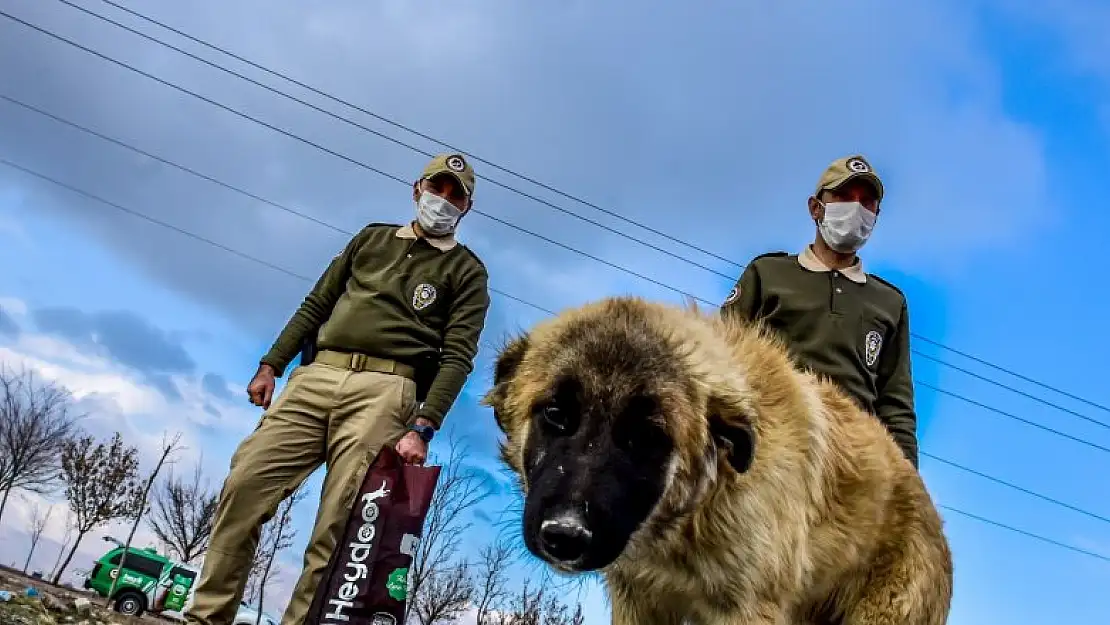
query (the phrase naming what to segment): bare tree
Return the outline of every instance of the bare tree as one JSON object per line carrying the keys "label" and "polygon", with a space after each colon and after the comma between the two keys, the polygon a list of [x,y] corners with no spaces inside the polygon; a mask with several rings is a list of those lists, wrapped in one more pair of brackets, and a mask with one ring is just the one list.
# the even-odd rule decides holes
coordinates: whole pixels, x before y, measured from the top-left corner
{"label": "bare tree", "polygon": [[137,450],[132,447],[124,447],[120,433],[116,432],[108,443],[95,443],[92,436],[84,436],[67,442],[61,455],[62,472],[66,485],[66,497],[74,517],[75,540],[63,563],[54,574],[53,583],[57,584],[85,535],[97,527],[113,520],[132,517],[141,511],[142,486],[138,476]]}
{"label": "bare tree", "polygon": [[411,601],[409,609],[420,625],[436,625],[455,622],[465,613],[471,604],[475,589],[475,584],[470,574],[469,567],[466,562],[457,562],[447,566],[440,566],[425,578],[421,593]]}
{"label": "bare tree", "polygon": [[502,540],[487,545],[482,549],[476,579],[476,589],[474,599],[477,625],[497,625],[495,618],[497,607],[502,605],[509,595],[507,588],[508,580],[507,569],[512,560],[512,548]]}
{"label": "bare tree", "polygon": [[74,529],[74,520],[72,510],[66,508],[64,512],[65,516],[63,524],[64,526],[64,534],[57,555],[55,562],[51,569],[50,578],[55,580],[55,573],[58,569],[64,555],[67,551]]}
{"label": "bare tree", "polygon": [[23,490],[39,494],[46,494],[59,477],[59,459],[65,442],[71,434],[78,419],[71,410],[71,397],[68,391],[52,382],[39,380],[32,369],[22,368],[18,371],[0,363],[0,518],[2,518],[9,496],[13,490]]}
{"label": "bare tree", "polygon": [[291,546],[296,531],[291,524],[293,508],[308,495],[303,481],[300,486],[280,504],[276,515],[263,526],[258,546],[253,559],[247,586],[248,601],[256,603],[257,608],[256,625],[261,621],[261,615],[264,609],[264,598],[266,585],[272,581],[272,567],[277,554]]}
{"label": "bare tree", "polygon": [[485,622],[479,621],[479,625],[584,625],[584,616],[580,603],[573,610],[557,595],[542,587],[533,590],[531,579],[525,579],[519,590],[503,608],[491,613]]}
{"label": "bare tree", "polygon": [[467,454],[466,448],[453,438],[448,441],[452,451],[445,462],[439,463],[433,455],[428,464],[442,464],[442,469],[426,518],[421,539],[413,560],[410,593],[411,600],[406,608],[406,623],[408,613],[420,599],[426,581],[440,570],[450,568],[455,560],[461,540],[471,525],[465,515],[487,495],[480,475],[465,468],[462,463]]}
{"label": "bare tree", "polygon": [[183,562],[191,563],[206,551],[218,502],[218,493],[209,489],[201,480],[201,465],[198,461],[190,481],[176,478],[172,473],[160,484],[153,497],[154,506],[147,521],[153,532],[163,544]]}
{"label": "bare tree", "polygon": [[36,502],[31,505],[30,534],[30,548],[22,572],[27,573],[34,552],[39,541],[45,529],[50,516],[53,510],[52,506],[46,506],[45,509]]}
{"label": "bare tree", "polygon": [[154,469],[146,480],[134,509],[134,520],[122,550],[119,561],[116,566],[105,602],[106,607],[112,602],[121,572],[125,566],[130,546],[141,519],[146,511],[150,490],[158,474],[170,455],[181,449],[179,445],[182,433],[178,432],[171,440],[163,436],[162,451]]}

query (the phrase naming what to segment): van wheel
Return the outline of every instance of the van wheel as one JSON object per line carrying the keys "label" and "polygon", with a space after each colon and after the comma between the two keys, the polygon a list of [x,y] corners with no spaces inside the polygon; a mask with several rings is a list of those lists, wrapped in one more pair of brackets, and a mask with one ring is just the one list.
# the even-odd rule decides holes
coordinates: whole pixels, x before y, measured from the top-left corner
{"label": "van wheel", "polygon": [[145,610],[145,596],[131,590],[118,594],[114,604],[115,611],[128,616],[139,617]]}

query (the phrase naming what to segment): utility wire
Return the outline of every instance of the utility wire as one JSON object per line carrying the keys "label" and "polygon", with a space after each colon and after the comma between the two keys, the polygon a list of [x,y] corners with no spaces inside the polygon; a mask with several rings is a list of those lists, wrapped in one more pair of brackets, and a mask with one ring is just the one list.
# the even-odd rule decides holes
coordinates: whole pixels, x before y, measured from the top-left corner
{"label": "utility wire", "polygon": [[1110,429],[1110,424],[1083,414],[1076,411],[1010,386],[956,365],[940,360],[933,356],[914,350],[917,356],[947,367],[976,379],[1007,390],[1055,409],[1104,428]]}
{"label": "utility wire", "polygon": [[[310,278],[257,258],[245,254],[146,215],[111,202],[9,161],[0,159],[5,164],[127,213],[207,243],[244,258],[302,280],[312,282]],[[200,173],[116,139],[88,131],[108,141],[192,174],[295,216],[303,218],[348,236],[354,236],[354,232],[308,216],[301,212],[277,202],[255,195],[241,188]],[[923,451],[922,455],[956,468],[1108,523],[1110,519],[1037,493],[957,463]],[[1012,414],[999,412],[1004,416],[1080,443],[1087,443],[1081,439],[1050,429]],[[1000,412],[992,407],[919,381],[914,381],[937,392],[947,394],[985,409]],[[492,288],[493,292],[551,315],[557,313],[524,299]],[[1,93],[0,98],[40,111]],[[80,129],[84,128],[43,111],[52,118]],[[1110,448],[1096,447],[1110,454]]]}
{"label": "utility wire", "polygon": [[[190,90],[124,62],[106,55],[58,34],[13,16],[1,10],[0,15],[27,26],[48,36],[174,89],[201,100],[249,121],[256,123],[276,132],[382,176],[407,186],[412,183],[400,177],[386,172],[366,163],[245,113],[222,103]],[[518,225],[475,208],[470,211],[486,218],[612,268],[713,307],[717,304],[641,273],[560,242]]]}
{"label": "utility wire", "polygon": [[[598,211],[631,225],[634,225],[666,239],[692,249],[729,264],[742,268],[742,264],[715,253],[598,205],[468,152],[422,132],[348,101],[340,98],[257,63],[127,7],[108,0],[102,0],[107,4],[150,23],[272,75],[278,77],[318,95],[363,113],[378,120],[437,144],[449,150],[468,154],[472,159]],[[195,56],[158,39],[133,30],[97,13],[75,5],[67,0],[59,0],[80,10],[196,59],[270,90],[277,91],[225,68]],[[477,177],[534,200],[584,221],[626,237],[626,233],[612,229],[562,207],[553,205],[478,174]],[[693,262],[687,258],[675,257],[731,280],[736,278]],[[389,136],[367,129],[369,131],[397,144],[419,151]],[[665,253],[670,253],[652,246]],[[322,111],[333,116],[330,112]]]}
{"label": "utility wire", "polygon": [[[276,94],[381,138],[431,158],[434,154],[323,108],[180,48],[146,33],[133,28],[67,0],[56,0],[89,15],[155,43]],[[475,174],[479,178],[485,180],[492,184],[531,200],[542,204],[612,233],[728,280],[735,281],[735,277],[712,268],[631,235],[623,231],[606,225],[563,207],[503,183]],[[666,237],[677,242],[683,242],[673,237]],[[470,156],[481,162],[487,161]],[[636,222],[623,218],[631,223]]]}
{"label": "utility wire", "polygon": [[[188,237],[210,245],[244,259],[261,265],[291,277],[308,282],[315,282],[313,279],[255,256],[246,253],[180,227],[111,201],[79,188],[13,162],[0,156],[0,163],[60,187],[158,226],[166,228]],[[556,314],[532,303],[495,288],[489,287],[490,291],[507,298],[530,306],[551,314]]]}
{"label": "utility wire", "polygon": [[994,369],[1058,394],[1100,410],[1110,413],[1110,409],[1107,405],[1092,401],[1082,397],[1027,376],[995,364],[989,361],[944,345],[934,340],[917,334],[911,333],[913,337],[934,346],[957,354],[984,366]]}
{"label": "utility wire", "polygon": [[1057,547],[1072,551],[1104,561],[1110,562],[1110,556],[1104,555],[1068,544],[1037,534],[995,521],[948,505],[938,504],[938,507],[980,522],[1017,533],[1036,540],[1044,542]]}
{"label": "utility wire", "polygon": [[[108,207],[114,208],[134,217],[165,228],[273,270],[311,284],[313,279],[265,260],[220,243],[209,238],[106,199],[77,187],[41,173],[0,156],[0,163],[29,175],[50,183]],[[937,506],[990,525],[1005,529],[1066,549],[1106,561],[1110,561],[1109,557],[1089,551],[1011,526],[949,506],[939,505]],[[957,463],[941,459],[930,454],[930,458],[939,460],[955,468],[967,471],[995,482],[1059,505],[1105,521],[1110,520],[1095,514],[1012,484],[1003,480],[969,469]],[[539,306],[491,288],[491,291],[542,310]]]}
{"label": "utility wire", "polygon": [[[277,71],[111,0],[100,0],[106,4],[255,68],[386,123],[454,151],[466,152],[439,139],[307,84],[281,72]],[[670,240],[740,268],[746,265],[714,253],[615,212],[478,156],[466,153],[473,159],[547,190]],[[997,371],[1004,373],[1100,410],[1110,413],[1110,406],[1092,401],[918,334],[911,331],[913,337]],[[104,16],[65,0],[58,0],[86,13],[252,83],[300,102],[296,98],[176,47],[164,41],[121,24]],[[635,241],[728,279],[734,278],[629,236],[561,207],[484,177],[477,176],[506,189],[597,226]],[[357,126],[382,138],[424,154],[429,154],[378,131],[365,128],[352,121],[306,103],[306,105],[331,116]]]}
{"label": "utility wire", "polygon": [[[104,134],[0,92],[0,98],[53,120],[141,155],[155,160],[263,203],[269,206],[348,236],[353,236],[354,232],[319,219],[280,203],[266,198],[148,151],[144,150],[124,141]],[[1101,451],[1110,454],[1110,447],[1106,447],[999,409],[995,407],[916,379],[915,384],[928,388],[936,392],[962,401],[1046,432]],[[497,291],[499,294],[549,314],[555,314],[553,311],[503,292]],[[388,175],[392,179],[400,181],[399,177]]]}
{"label": "utility wire", "polygon": [[1052,504],[1078,513],[1110,525],[1110,518],[1031,490],[964,465],[921,450],[920,455],[953,468],[973,475],[1042,500]]}
{"label": "utility wire", "polygon": [[1103,452],[1110,454],[1110,448],[1035,422],[970,398],[966,396],[944,389],[918,379],[914,379],[915,384],[929,389],[935,392],[993,412],[1001,416],[1023,423],[1027,425]]}
{"label": "utility wire", "polygon": [[[110,57],[57,34],[0,11],[0,14],[37,31],[162,84],[208,103],[238,116],[390,179],[406,185],[410,184],[401,178],[300,136],[290,131],[273,125],[214,100],[144,71],[122,61]],[[486,218],[561,248],[712,307],[717,307],[716,303],[638,272],[599,257],[480,210],[471,210]],[[431,155],[426,152],[351,121],[227,69],[86,9],[72,4],[67,0],[58,0],[84,12],[215,67],[288,98],[421,153]],[[968,374],[1095,424],[1110,430],[1110,424],[1087,416],[993,380],[925,354],[916,348],[911,348],[912,352],[943,365]],[[930,340],[926,341],[959,354],[974,358]]]}

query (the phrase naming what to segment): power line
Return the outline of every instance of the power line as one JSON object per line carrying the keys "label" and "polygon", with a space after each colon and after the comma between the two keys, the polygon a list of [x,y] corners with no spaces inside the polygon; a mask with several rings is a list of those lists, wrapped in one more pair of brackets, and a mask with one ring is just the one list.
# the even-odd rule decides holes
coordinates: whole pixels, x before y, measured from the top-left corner
{"label": "power line", "polygon": [[[313,279],[218,242],[211,239],[129,208],[1,157],[0,163],[70,191],[101,204],[207,244],[242,258],[303,281],[311,283]],[[1103,560],[1110,561],[1110,557],[1105,556],[1023,530],[949,506],[939,505],[937,506],[990,525],[1005,529],[1066,549]],[[930,454],[930,458],[937,459],[958,469],[964,470],[998,483],[1056,504],[1102,520],[1107,520],[1100,516],[999,479],[965,467],[955,462],[944,460]],[[525,300],[491,288],[491,291],[542,310],[545,310]]]}
{"label": "power line", "polygon": [[1104,561],[1110,562],[1110,556],[1104,555],[1068,544],[1053,539],[992,520],[948,505],[938,504],[938,508],[950,511],[983,523],[1011,531],[1058,547],[1072,551]]}
{"label": "power line", "polygon": [[1110,517],[1104,516],[1020,486],[1016,484],[993,476],[956,462],[935,455],[921,450],[920,455],[956,469],[1020,492],[1042,500],[1052,504],[1078,513],[1110,525]]}
{"label": "power line", "polygon": [[[64,188],[105,205],[200,241],[303,281],[312,282],[311,278],[234,249],[192,232],[115,203],[46,175],[0,157],[0,162],[23,172]],[[922,455],[952,467],[972,474],[1099,520],[1110,523],[1110,519],[1078,507],[1044,495],[947,459],[922,451]],[[557,314],[552,311],[527,300],[496,289],[490,288],[492,292],[550,315]],[[304,216],[300,212],[272,201],[263,199],[266,204],[276,207],[297,216]],[[354,237],[354,232],[323,222],[318,222],[336,231]],[[245,195],[256,197],[233,185],[213,180],[218,184]],[[174,162],[155,156],[149,155],[167,164],[177,167]],[[1006,415],[1014,419],[1036,425],[1012,415]],[[1053,431],[1053,433],[1067,437],[1068,435]],[[975,404],[989,409],[991,407],[980,404]],[[11,99],[0,94],[3,99]]]}
{"label": "power line", "polygon": [[[282,128],[273,125],[212,99],[192,91],[89,48],[55,33],[0,11],[0,14],[37,31],[162,84],[208,103],[238,116],[385,177],[406,185],[406,181],[361,161],[337,152]],[[591,254],[477,209],[471,210],[486,218],[602,264],[697,301],[713,307],[717,304],[641,273]],[[314,109],[425,154],[430,154],[408,145],[351,121],[221,67],[143,33],[136,33],[146,38],[226,71]],[[1061,407],[1056,404],[976,374],[971,374],[1051,407],[1059,409],[1109,429],[1109,424]],[[964,372],[968,371],[949,363],[936,359],[913,348],[912,352],[935,361],[940,364]],[[136,31],[81,7],[76,8],[132,32]],[[930,340],[926,339],[930,343],[966,356],[974,358]],[[67,4],[67,0],[58,0]]]}
{"label": "power line", "polygon": [[[164,29],[326,98],[451,150],[466,152],[439,139],[307,84],[281,72],[277,71],[111,0],[100,0],[105,3],[140,19]],[[468,153],[473,159],[547,190],[680,244],[741,268],[746,265],[709,251],[632,219],[488,160]],[[181,49],[155,37],[134,29],[66,0],[59,0],[90,15],[257,85],[311,107],[337,119],[354,125],[385,139],[426,155],[430,154],[383,133],[362,126],[348,119],[306,103],[285,93]],[[1046,389],[1110,414],[1110,406],[1092,401],[913,332],[913,337],[939,348],[969,359],[977,363]],[[478,176],[506,189],[597,226],[620,235],[731,280],[736,278],[721,273],[593,221],[569,210],[482,176]],[[1099,421],[1093,421],[1105,426],[1110,425]],[[1047,401],[1031,397],[1049,405]],[[947,366],[952,366],[942,361],[937,361]]]}
{"label": "power line", "polygon": [[[46,35],[169,87],[201,100],[249,121],[256,123],[276,132],[382,176],[408,186],[410,182],[366,163],[245,113],[227,105],[185,88],[119,60],[108,56],[67,38],[2,11],[0,15],[27,26]],[[718,304],[636,271],[560,242],[518,225],[475,208],[471,208],[471,212],[564,249],[666,289],[714,307]]]}
{"label": "power line", "polygon": [[933,356],[914,350],[915,355],[945,366],[969,376],[1007,390],[1055,409],[1110,430],[1110,424],[1088,416],[1071,409],[1030,394],[969,370],[941,360]]}
{"label": "power line", "polygon": [[[281,96],[398,145],[431,158],[434,154],[330,111],[192,53],[67,0],[58,1],[96,18],[193,59]],[[585,222],[726,279],[734,281],[736,277],[732,276],[611,227],[499,181],[476,175],[494,185],[574,217]],[[667,237],[677,242],[684,243],[673,237]],[[481,159],[474,158],[482,162],[487,162]]]}
{"label": "power line", "polygon": [[[108,0],[103,0],[106,4],[228,56],[269,74],[283,79],[318,95],[363,113],[378,120],[437,144],[452,151],[465,152],[473,159],[554,193],[669,240],[740,268],[744,265],[642,223],[573,195],[449,144],[441,140],[360,106],[299,81],[285,74],[276,71],[129,8]],[[59,0],[87,13],[208,64],[271,90],[276,90],[244,77],[228,69],[181,50],[163,41],[131,29],[108,18],[64,0]],[[562,207],[543,202],[478,174],[477,177],[540,202],[599,227],[609,228]],[[366,129],[393,142],[410,147],[391,137]],[[735,278],[700,265],[696,265],[731,280]],[[623,236],[627,235],[621,231],[609,230]],[[682,257],[685,262],[693,262]]]}
{"label": "power line", "polygon": [[911,333],[913,337],[937,347],[953,352],[977,363],[1002,372],[1024,381],[1030,383],[1100,410],[1110,413],[1110,407],[1084,398],[1014,371],[1001,367],[988,361],[970,354],[959,351],[923,336]]}
{"label": "power line", "polygon": [[1110,448],[1046,426],[959,394],[914,378],[914,383],[944,395],[984,409],[1049,433],[1062,437],[1103,452],[1110,454]]}
{"label": "power line", "polygon": [[[96,131],[0,92],[0,98],[66,125],[106,141],[203,179],[292,215],[299,217],[345,235],[353,236],[354,232],[319,219],[280,203],[266,198],[183,165],[135,146],[126,142]],[[999,409],[995,407],[916,379],[915,384],[928,388],[934,391],[1049,433],[1110,454],[1110,447],[1106,447]],[[549,314],[555,314],[554,312],[506,293],[498,292],[504,296],[522,303]],[[399,177],[389,175],[392,179],[400,181]]]}

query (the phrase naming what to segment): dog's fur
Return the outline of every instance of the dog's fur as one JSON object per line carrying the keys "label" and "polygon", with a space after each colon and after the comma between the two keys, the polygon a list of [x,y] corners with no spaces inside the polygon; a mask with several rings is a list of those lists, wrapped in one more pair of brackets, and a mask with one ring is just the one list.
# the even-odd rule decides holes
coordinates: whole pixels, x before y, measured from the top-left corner
{"label": "dog's fur", "polygon": [[518,475],[525,498],[523,537],[527,549],[561,572],[602,571],[612,600],[612,625],[792,625],[796,623],[839,623],[843,625],[944,625],[952,594],[952,561],[941,521],[921,478],[877,419],[858,408],[832,383],[794,366],[783,343],[756,325],[635,298],[610,298],[562,313],[507,343],[497,358],[494,385],[485,398],[503,432],[502,459]]}

